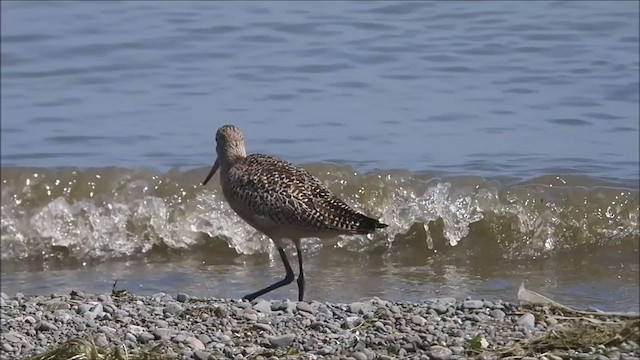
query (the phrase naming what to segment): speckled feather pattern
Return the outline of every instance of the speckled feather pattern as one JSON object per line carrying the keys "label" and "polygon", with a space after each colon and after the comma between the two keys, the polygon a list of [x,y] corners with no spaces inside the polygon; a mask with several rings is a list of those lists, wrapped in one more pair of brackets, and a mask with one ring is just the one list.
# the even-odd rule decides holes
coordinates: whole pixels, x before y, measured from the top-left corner
{"label": "speckled feather pattern", "polygon": [[373,219],[355,211],[337,197],[315,177],[305,170],[286,161],[268,155],[252,154],[238,161],[230,168],[225,179],[223,174],[222,183],[224,194],[231,206],[244,219],[256,215],[263,218],[267,218],[275,225],[296,227],[299,231],[308,232],[309,238],[317,233],[330,232],[349,234],[366,234],[386,226]]}

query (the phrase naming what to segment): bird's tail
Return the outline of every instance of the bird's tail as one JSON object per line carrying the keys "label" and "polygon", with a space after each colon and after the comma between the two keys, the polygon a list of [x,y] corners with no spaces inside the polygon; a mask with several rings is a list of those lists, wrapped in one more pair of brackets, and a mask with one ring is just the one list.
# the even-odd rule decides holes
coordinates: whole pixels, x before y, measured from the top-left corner
{"label": "bird's tail", "polygon": [[364,215],[360,215],[362,216],[358,224],[357,229],[357,233],[362,234],[367,234],[373,232],[378,229],[386,228],[388,225],[380,222],[376,219],[368,217]]}

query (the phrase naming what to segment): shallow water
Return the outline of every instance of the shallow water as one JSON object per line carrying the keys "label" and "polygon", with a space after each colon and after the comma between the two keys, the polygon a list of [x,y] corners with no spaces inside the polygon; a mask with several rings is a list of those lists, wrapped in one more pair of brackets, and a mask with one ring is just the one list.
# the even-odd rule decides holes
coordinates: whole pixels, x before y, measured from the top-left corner
{"label": "shallow water", "polygon": [[[241,296],[284,275],[270,242],[238,219],[222,200],[219,185],[199,186],[214,158],[213,135],[217,126],[232,122],[244,130],[249,152],[267,152],[304,165],[355,207],[391,225],[373,237],[343,237],[325,245],[312,238],[304,243],[309,297],[338,301],[370,296],[415,300],[435,294],[458,296],[475,295],[513,299],[519,282],[578,306],[633,310],[639,307],[639,243],[638,8],[633,2],[345,3],[167,3],[2,2],[2,157],[2,291],[48,293],[77,287],[106,292],[117,277],[122,285],[142,293],[186,291],[201,296]],[[295,297],[294,285],[270,295]]]}

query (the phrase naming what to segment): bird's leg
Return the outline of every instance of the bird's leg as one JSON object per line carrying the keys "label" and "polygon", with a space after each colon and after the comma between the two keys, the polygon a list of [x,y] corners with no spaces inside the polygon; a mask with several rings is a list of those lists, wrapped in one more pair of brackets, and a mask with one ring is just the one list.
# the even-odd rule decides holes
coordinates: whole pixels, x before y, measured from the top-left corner
{"label": "bird's leg", "polygon": [[277,282],[267,287],[247,295],[242,298],[246,300],[251,301],[258,297],[271,291],[291,283],[294,279],[294,274],[292,270],[283,248],[278,247],[278,251],[280,255],[286,271],[286,275],[284,279]]}
{"label": "bird's leg", "polygon": [[299,275],[297,279],[298,288],[299,294],[299,301],[303,301],[304,293],[305,282],[304,275],[303,266],[302,253],[300,247],[300,239],[295,239],[294,243],[296,247],[299,266]]}

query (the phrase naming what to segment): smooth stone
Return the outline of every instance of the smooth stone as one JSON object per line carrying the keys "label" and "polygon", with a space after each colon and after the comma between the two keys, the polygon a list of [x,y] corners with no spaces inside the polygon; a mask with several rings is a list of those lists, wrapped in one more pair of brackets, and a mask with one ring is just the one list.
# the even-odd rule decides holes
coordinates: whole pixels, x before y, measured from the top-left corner
{"label": "smooth stone", "polygon": [[431,306],[431,310],[432,309],[439,315],[445,314],[448,310],[448,307],[445,305],[439,304],[435,304]]}
{"label": "smooth stone", "polygon": [[76,311],[76,313],[82,315],[88,311],[91,310],[92,306],[93,305],[84,303],[79,305]]}
{"label": "smooth stone", "polygon": [[263,300],[253,305],[253,309],[259,312],[264,313],[271,313],[271,303]]}
{"label": "smooth stone", "polygon": [[257,321],[257,315],[252,313],[244,313],[243,316],[246,319],[252,321]]}
{"label": "smooth stone", "polygon": [[479,309],[483,308],[484,304],[483,301],[479,300],[465,300],[462,305],[464,309]]}
{"label": "smooth stone", "polygon": [[285,335],[273,336],[268,337],[268,340],[270,344],[274,347],[286,347],[290,345],[293,341],[295,339],[295,335],[293,334],[283,334]]}
{"label": "smooth stone", "polygon": [[150,341],[155,339],[155,337],[153,334],[146,332],[144,332],[140,334],[137,339],[138,342],[144,344]]}
{"label": "smooth stone", "polygon": [[517,324],[527,329],[532,330],[535,328],[535,316],[530,313],[526,313],[520,317],[517,321]]}
{"label": "smooth stone", "polygon": [[367,356],[363,353],[359,351],[355,352],[351,355],[355,360],[368,360]]}
{"label": "smooth stone", "polygon": [[168,328],[157,328],[155,329],[154,329],[152,333],[153,333],[154,337],[156,340],[163,339],[169,339],[170,337],[171,330]]}
{"label": "smooth stone", "polygon": [[196,338],[191,336],[192,337],[187,337],[184,342],[184,343],[188,345],[192,348],[196,350],[205,350],[205,346],[200,340]]}
{"label": "smooth stone", "polygon": [[349,305],[349,311],[352,313],[359,313],[362,308],[364,305],[364,303],[360,302],[354,302]]}
{"label": "smooth stone", "polygon": [[2,292],[0,294],[0,298],[2,298],[4,300],[9,300],[9,296],[6,293]]}
{"label": "smooth stone", "polygon": [[117,330],[111,327],[107,326],[101,326],[99,329],[100,332],[107,334],[111,334],[116,333]]}
{"label": "smooth stone", "polygon": [[183,303],[188,301],[190,297],[189,296],[188,294],[182,293],[178,293],[176,296],[176,300],[179,302]]}
{"label": "smooth stone", "polygon": [[448,306],[455,306],[455,305],[457,301],[455,298],[451,297],[442,297],[444,298],[439,298],[435,301],[443,305]]}
{"label": "smooth stone", "polygon": [[219,340],[224,344],[226,344],[230,342],[231,341],[231,337],[225,334],[224,334],[220,336],[219,335]]}
{"label": "smooth stone", "polygon": [[271,303],[271,310],[274,311],[286,310],[288,307],[288,305],[286,301],[275,301]]}
{"label": "smooth stone", "polygon": [[95,336],[95,344],[100,347],[105,347],[109,346],[109,342],[105,334],[104,333],[100,333]]}
{"label": "smooth stone", "polygon": [[154,322],[156,327],[161,328],[168,328],[169,326],[167,321],[163,320],[155,320]]}
{"label": "smooth stone", "polygon": [[270,333],[274,333],[274,331],[272,327],[268,324],[259,323],[255,323],[254,326],[256,328],[261,330],[266,331]]}
{"label": "smooth stone", "polygon": [[431,346],[429,350],[429,355],[432,359],[439,360],[446,360],[450,358],[453,354],[453,352],[449,349],[445,347],[437,345],[433,346]]}
{"label": "smooth stone", "polygon": [[7,352],[13,352],[14,350],[14,349],[11,345],[7,343],[3,343],[2,345],[2,349]]}
{"label": "smooth stone", "polygon": [[232,304],[236,307],[244,309],[251,307],[251,304],[248,302],[239,302]]}
{"label": "smooth stone", "polygon": [[206,345],[212,342],[211,338],[206,334],[202,334],[198,336],[198,338],[202,343]]}
{"label": "smooth stone", "polygon": [[4,307],[8,305],[7,304],[4,298],[0,297],[0,307]]}
{"label": "smooth stone", "polygon": [[58,329],[59,328],[55,325],[49,322],[45,321],[40,321],[36,326],[36,330],[43,331],[57,331]]}
{"label": "smooth stone", "polygon": [[186,336],[182,334],[177,334],[179,335],[174,336],[171,340],[176,343],[183,343],[186,339],[187,338]]}
{"label": "smooth stone", "polygon": [[93,305],[89,312],[96,314],[96,316],[104,312],[102,303],[98,303],[94,305]]}
{"label": "smooth stone", "polygon": [[376,357],[376,353],[372,350],[368,348],[363,348],[361,351],[366,355],[368,360],[372,360]]}
{"label": "smooth stone", "polygon": [[208,352],[200,350],[196,350],[193,354],[193,358],[197,360],[208,360],[211,356],[212,355]]}
{"label": "smooth stone", "polygon": [[491,317],[492,317],[498,320],[503,320],[506,316],[506,315],[503,310],[495,309],[493,310],[491,310],[490,313]]}
{"label": "smooth stone", "polygon": [[8,341],[8,342],[15,343],[23,342],[23,340],[18,336],[14,334],[10,333],[4,333],[1,335],[5,338],[4,339]]}
{"label": "smooth stone", "polygon": [[102,303],[103,303],[107,304],[112,302],[111,296],[107,294],[102,294],[97,297],[97,299]]}
{"label": "smooth stone", "polygon": [[296,306],[297,310],[300,311],[310,313],[314,313],[314,311],[313,307],[309,304],[305,302],[298,302]]}
{"label": "smooth stone", "polygon": [[421,316],[419,315],[415,315],[411,317],[411,321],[415,324],[421,326],[426,324],[427,322],[427,320]]}
{"label": "smooth stone", "polygon": [[163,312],[163,313],[167,314],[174,315],[178,313],[183,310],[182,306],[176,303],[171,303],[164,307]]}
{"label": "smooth stone", "polygon": [[373,324],[375,328],[379,329],[384,332],[388,331],[387,330],[385,326],[382,322],[378,321],[377,321]]}
{"label": "smooth stone", "polygon": [[125,335],[125,339],[126,341],[130,341],[132,343],[136,343],[137,341],[137,339],[135,335],[129,332],[128,331]]}
{"label": "smooth stone", "polygon": [[364,321],[361,317],[357,316],[350,316],[345,319],[345,324],[347,329],[352,329],[357,326],[361,324]]}

